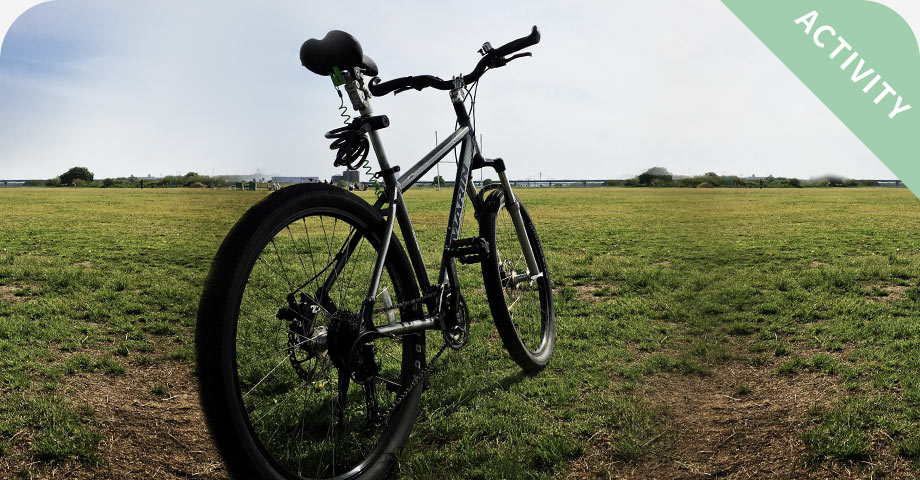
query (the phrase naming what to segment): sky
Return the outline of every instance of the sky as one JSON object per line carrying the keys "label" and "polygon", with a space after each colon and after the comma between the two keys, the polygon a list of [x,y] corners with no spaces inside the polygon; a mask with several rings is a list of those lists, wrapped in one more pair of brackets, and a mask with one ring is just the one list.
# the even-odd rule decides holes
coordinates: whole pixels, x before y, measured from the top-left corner
{"label": "sky", "polygon": [[[533,55],[486,74],[479,83],[476,122],[485,157],[503,157],[513,179],[630,178],[655,165],[679,175],[708,173],[808,178],[831,173],[853,178],[896,178],[838,119],[718,0],[439,2],[310,2],[300,1],[56,0],[32,7],[13,23],[0,50],[0,179],[51,178],[77,165],[89,168],[97,178],[173,174],[252,174],[328,177],[338,171],[323,133],[340,125],[339,100],[330,81],[301,67],[298,55],[301,42],[338,28],[354,35],[378,65],[382,79],[429,73],[445,78],[472,70],[484,41],[496,46],[540,28],[543,41],[530,49]],[[454,128],[454,116],[447,93],[430,89],[373,99],[374,112],[390,116],[391,126],[380,133],[392,164],[408,168]],[[452,175],[452,166],[444,165],[442,175]]]}

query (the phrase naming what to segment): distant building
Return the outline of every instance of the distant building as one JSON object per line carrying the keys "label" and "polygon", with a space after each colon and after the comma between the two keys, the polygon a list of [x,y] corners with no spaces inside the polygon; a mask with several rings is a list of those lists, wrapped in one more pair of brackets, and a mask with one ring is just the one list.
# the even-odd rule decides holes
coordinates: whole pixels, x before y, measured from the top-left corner
{"label": "distant building", "polygon": [[341,174],[337,175],[333,175],[330,180],[332,184],[342,181],[352,184],[360,183],[360,172],[356,170],[345,170]]}
{"label": "distant building", "polygon": [[[876,186],[887,187],[901,187],[905,186],[901,180],[896,179],[894,180],[874,180]],[[862,182],[864,181],[859,181]]]}
{"label": "distant building", "polygon": [[345,170],[341,174],[332,176],[329,182],[334,184],[340,181],[343,181],[350,184],[355,184],[360,183],[360,172],[355,170]]}
{"label": "distant building", "polygon": [[278,177],[276,176],[271,178],[272,181],[276,183],[292,184],[311,183],[320,183],[319,177]]}

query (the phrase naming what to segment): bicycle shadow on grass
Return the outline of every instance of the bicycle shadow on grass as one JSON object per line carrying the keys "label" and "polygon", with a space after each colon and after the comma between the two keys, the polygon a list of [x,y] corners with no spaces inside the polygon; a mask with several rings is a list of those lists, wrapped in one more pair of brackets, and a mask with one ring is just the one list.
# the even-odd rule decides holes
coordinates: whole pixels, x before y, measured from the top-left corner
{"label": "bicycle shadow on grass", "polygon": [[[448,419],[462,407],[470,405],[477,398],[490,395],[500,390],[510,393],[510,388],[526,379],[535,377],[540,374],[531,374],[519,369],[518,371],[507,375],[503,379],[489,381],[484,385],[477,388],[465,388],[456,393],[437,398],[437,404],[429,403],[428,417],[438,416]],[[454,385],[465,383],[471,387],[475,386],[465,379],[460,371],[443,380]]]}

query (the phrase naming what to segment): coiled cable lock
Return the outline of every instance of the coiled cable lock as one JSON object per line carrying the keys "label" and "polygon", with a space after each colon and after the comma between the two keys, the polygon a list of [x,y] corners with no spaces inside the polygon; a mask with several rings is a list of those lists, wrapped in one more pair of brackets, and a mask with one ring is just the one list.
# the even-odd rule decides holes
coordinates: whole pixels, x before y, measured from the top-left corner
{"label": "coiled cable lock", "polygon": [[325,138],[333,140],[329,148],[337,151],[334,165],[338,167],[343,166],[350,170],[357,170],[365,163],[369,152],[369,141],[366,134],[370,131],[389,127],[389,118],[385,115],[368,117],[359,117],[354,119],[347,125],[330,131],[325,134]]}

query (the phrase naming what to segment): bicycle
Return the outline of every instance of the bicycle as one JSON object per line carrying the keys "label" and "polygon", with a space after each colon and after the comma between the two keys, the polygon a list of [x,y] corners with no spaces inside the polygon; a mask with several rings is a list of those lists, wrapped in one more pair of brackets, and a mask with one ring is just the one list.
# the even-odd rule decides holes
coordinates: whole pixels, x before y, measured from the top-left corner
{"label": "bicycle", "polygon": [[[390,471],[413,426],[432,368],[446,349],[461,349],[469,340],[470,315],[461,292],[456,263],[480,263],[486,295],[500,338],[513,359],[527,372],[538,372],[548,364],[554,347],[555,329],[551,281],[542,248],[530,216],[512,191],[502,158],[486,159],[480,154],[470,114],[474,115],[475,95],[468,112],[465,103],[483,73],[531,53],[515,53],[539,42],[541,34],[535,26],[529,35],[495,49],[487,42],[479,51],[482,56],[472,73],[447,80],[428,75],[399,78],[381,83],[375,64],[351,35],[334,30],[321,40],[309,39],[301,49],[301,63],[314,73],[331,76],[344,106],[343,85],[358,116],[345,126],[326,133],[337,153],[335,164],[353,169],[367,165],[371,145],[379,163],[379,197],[373,206],[347,190],[326,184],[302,184],[275,191],[245,213],[225,238],[214,259],[199,306],[196,340],[202,403],[213,437],[230,472],[238,478],[380,478]],[[387,116],[372,114],[370,97],[426,88],[448,91],[457,117],[457,130],[398,178],[399,166],[390,166],[377,131],[390,125]],[[441,264],[436,283],[430,278],[402,195],[459,145],[460,151]],[[479,221],[479,237],[460,239],[460,229],[467,196]],[[492,167],[501,182],[479,189],[473,181],[472,170]],[[430,361],[426,357],[426,331],[440,330],[443,344]],[[403,242],[393,233],[398,223]]]}

